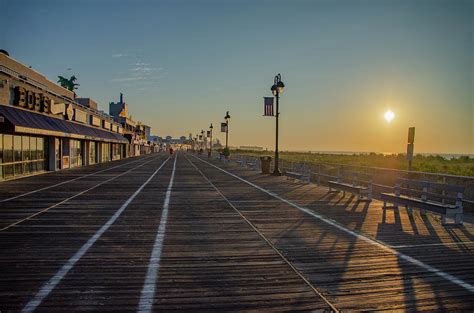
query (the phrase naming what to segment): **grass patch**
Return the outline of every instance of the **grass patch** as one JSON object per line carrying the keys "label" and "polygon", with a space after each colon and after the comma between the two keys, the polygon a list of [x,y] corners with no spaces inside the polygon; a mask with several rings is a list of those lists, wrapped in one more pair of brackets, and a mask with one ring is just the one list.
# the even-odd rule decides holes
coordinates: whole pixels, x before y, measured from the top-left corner
{"label": "grass patch", "polygon": [[[368,154],[351,154],[353,155],[339,154],[309,153],[300,152],[280,152],[280,158],[286,160],[291,161],[313,163],[325,163],[342,164],[375,167],[405,170],[409,169],[405,154],[396,154],[388,155],[372,153]],[[463,156],[456,158],[448,159],[438,155],[432,156],[416,155],[413,160],[412,169],[417,171],[444,174],[448,174],[466,176],[474,176],[474,159],[467,156]],[[231,154],[236,154],[258,156],[268,155],[273,157],[273,152],[269,151],[251,151],[235,149]]]}

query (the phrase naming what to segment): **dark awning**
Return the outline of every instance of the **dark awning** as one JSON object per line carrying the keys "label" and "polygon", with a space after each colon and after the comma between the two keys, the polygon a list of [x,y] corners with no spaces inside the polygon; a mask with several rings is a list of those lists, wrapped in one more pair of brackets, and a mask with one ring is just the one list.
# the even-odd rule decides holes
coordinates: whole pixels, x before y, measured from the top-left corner
{"label": "dark awning", "polygon": [[130,143],[125,137],[120,134],[83,125],[73,122],[67,121],[37,113],[32,112],[25,110],[7,106],[0,105],[0,114],[14,126],[14,131],[24,133],[74,138],[121,143]]}

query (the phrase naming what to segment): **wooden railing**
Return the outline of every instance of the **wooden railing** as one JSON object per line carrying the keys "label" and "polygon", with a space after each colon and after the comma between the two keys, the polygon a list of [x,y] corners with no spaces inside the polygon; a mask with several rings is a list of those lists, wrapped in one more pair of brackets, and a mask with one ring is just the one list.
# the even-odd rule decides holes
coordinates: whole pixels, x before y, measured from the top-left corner
{"label": "wooden railing", "polygon": [[[327,181],[337,179],[339,171],[345,170],[358,172],[372,175],[373,179],[372,184],[374,197],[378,198],[381,192],[392,192],[397,178],[406,178],[414,180],[422,180],[462,186],[465,186],[465,193],[463,197],[463,206],[468,211],[474,212],[474,177],[413,171],[374,167],[333,163],[304,162],[296,162],[283,159],[280,159],[280,168],[283,173],[298,168],[304,167],[309,169],[311,182],[321,185],[327,185]],[[234,155],[229,159],[233,160],[246,158],[249,155]],[[271,166],[273,169],[273,159]]]}

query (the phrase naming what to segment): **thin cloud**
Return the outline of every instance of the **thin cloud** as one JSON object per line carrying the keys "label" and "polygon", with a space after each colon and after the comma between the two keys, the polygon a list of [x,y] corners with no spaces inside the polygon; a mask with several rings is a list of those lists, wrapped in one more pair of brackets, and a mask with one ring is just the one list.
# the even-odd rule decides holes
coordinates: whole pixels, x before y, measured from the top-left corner
{"label": "thin cloud", "polygon": [[148,72],[155,71],[156,69],[157,68],[147,67],[136,67],[129,70],[131,71]]}
{"label": "thin cloud", "polygon": [[149,66],[150,64],[151,63],[136,62],[137,63],[133,63],[132,65],[137,66]]}
{"label": "thin cloud", "polygon": [[143,80],[146,78],[142,76],[136,76],[134,77],[126,77],[116,78],[109,80],[112,82],[129,82],[134,81]]}
{"label": "thin cloud", "polygon": [[119,53],[115,54],[112,54],[112,58],[119,58],[128,56],[127,54]]}

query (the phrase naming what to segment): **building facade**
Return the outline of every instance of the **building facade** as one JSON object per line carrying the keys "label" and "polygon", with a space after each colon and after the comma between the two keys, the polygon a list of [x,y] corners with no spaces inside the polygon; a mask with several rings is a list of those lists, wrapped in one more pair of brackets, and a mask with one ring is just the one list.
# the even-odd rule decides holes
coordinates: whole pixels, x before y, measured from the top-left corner
{"label": "building facade", "polygon": [[158,147],[150,138],[151,128],[141,122],[132,120],[128,110],[128,105],[124,100],[123,94],[120,92],[120,97],[118,102],[109,102],[109,114],[113,117],[115,121],[121,124],[124,130],[124,135],[129,141],[129,146],[127,146],[126,151],[127,156],[136,156],[159,151]]}
{"label": "building facade", "polygon": [[39,172],[60,170],[116,160],[127,157],[127,148],[130,142],[124,135],[125,131],[122,125],[109,115],[98,110],[96,101],[86,98],[76,98],[75,93],[59,86],[42,75],[5,54],[0,53],[0,180],[34,174]]}

